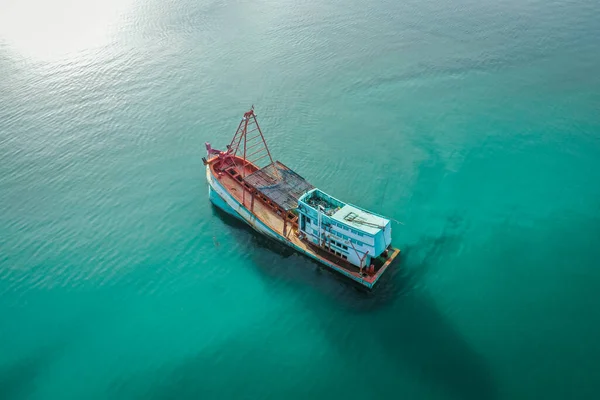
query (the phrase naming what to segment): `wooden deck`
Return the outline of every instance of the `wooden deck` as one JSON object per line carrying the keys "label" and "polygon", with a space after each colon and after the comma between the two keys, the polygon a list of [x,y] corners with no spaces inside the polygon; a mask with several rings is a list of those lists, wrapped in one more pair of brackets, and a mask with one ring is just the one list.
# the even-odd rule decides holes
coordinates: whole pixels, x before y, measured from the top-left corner
{"label": "wooden deck", "polygon": [[221,166],[221,161],[216,157],[207,161],[213,176],[232,196],[249,210],[263,223],[303,251],[312,255],[316,258],[327,263],[333,264],[338,268],[345,271],[358,279],[374,284],[400,252],[398,249],[391,249],[386,262],[380,265],[376,265],[376,271],[372,274],[363,273],[362,277],[359,268],[337,256],[318,246],[301,239],[297,236],[298,230],[297,215],[281,209],[267,198],[244,182],[243,178],[259,169],[254,164],[248,164],[244,167],[244,162],[242,158],[236,157],[236,165]]}

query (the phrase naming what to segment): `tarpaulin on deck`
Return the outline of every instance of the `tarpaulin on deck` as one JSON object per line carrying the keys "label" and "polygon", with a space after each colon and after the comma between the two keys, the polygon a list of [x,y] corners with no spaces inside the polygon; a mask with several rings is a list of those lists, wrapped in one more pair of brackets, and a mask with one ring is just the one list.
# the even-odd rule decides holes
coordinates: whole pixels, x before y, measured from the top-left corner
{"label": "tarpaulin on deck", "polygon": [[244,179],[247,183],[280,207],[286,211],[297,207],[299,198],[308,191],[314,188],[312,185],[299,175],[278,161],[274,162],[249,175]]}

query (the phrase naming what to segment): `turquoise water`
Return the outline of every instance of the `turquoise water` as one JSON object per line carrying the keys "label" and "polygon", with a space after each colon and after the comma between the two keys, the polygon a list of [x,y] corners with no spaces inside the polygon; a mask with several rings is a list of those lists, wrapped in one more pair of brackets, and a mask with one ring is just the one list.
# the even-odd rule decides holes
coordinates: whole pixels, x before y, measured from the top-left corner
{"label": "turquoise water", "polygon": [[[343,1],[113,0],[102,2],[57,0],[51,3],[32,1],[2,2],[0,12],[0,400],[24,399],[389,398],[416,399],[592,399],[600,388],[600,318],[598,296],[600,275],[600,6],[597,1]],[[370,296],[357,291],[305,258],[270,243],[210,206],[201,158],[206,140],[220,148],[231,139],[241,116],[253,103],[274,156],[332,195],[394,218],[394,244],[403,250],[403,259]]]}

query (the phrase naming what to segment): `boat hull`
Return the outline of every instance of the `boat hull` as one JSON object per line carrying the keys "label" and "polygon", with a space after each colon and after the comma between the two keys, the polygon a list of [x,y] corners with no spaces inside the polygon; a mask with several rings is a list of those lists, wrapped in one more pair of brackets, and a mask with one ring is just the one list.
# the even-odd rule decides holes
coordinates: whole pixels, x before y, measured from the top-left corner
{"label": "boat hull", "polygon": [[213,187],[209,184],[208,188],[209,194],[209,200],[217,207],[226,213],[232,216],[241,221],[245,222],[245,220],[223,199]]}
{"label": "boat hull", "polygon": [[[304,249],[296,245],[291,241],[282,235],[273,230],[259,219],[230,194],[223,186],[212,174],[211,168],[207,164],[206,171],[206,177],[209,188],[209,199],[218,208],[247,224],[256,231],[281,243],[316,261],[334,271],[335,271],[368,289],[373,289],[377,282],[380,275],[378,273],[375,280],[362,279],[361,277],[351,273]],[[394,251],[399,253],[399,250]]]}
{"label": "boat hull", "polygon": [[209,197],[213,204],[229,214],[248,224],[257,231],[287,245],[290,242],[267,226],[228,193],[226,189],[220,184],[218,180],[213,177],[209,167],[207,167],[206,175],[209,186]]}

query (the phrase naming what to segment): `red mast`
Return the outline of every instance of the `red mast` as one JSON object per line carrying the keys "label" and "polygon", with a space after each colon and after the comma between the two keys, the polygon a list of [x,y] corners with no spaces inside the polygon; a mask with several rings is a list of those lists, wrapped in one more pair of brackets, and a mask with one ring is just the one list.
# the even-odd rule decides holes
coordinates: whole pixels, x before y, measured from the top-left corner
{"label": "red mast", "polygon": [[242,170],[242,176],[246,177],[246,166],[251,163],[260,168],[259,162],[267,157],[272,165],[273,160],[262,132],[256,118],[254,111],[254,105],[251,110],[245,113],[228,148],[229,151],[235,156],[242,156],[244,162]]}

